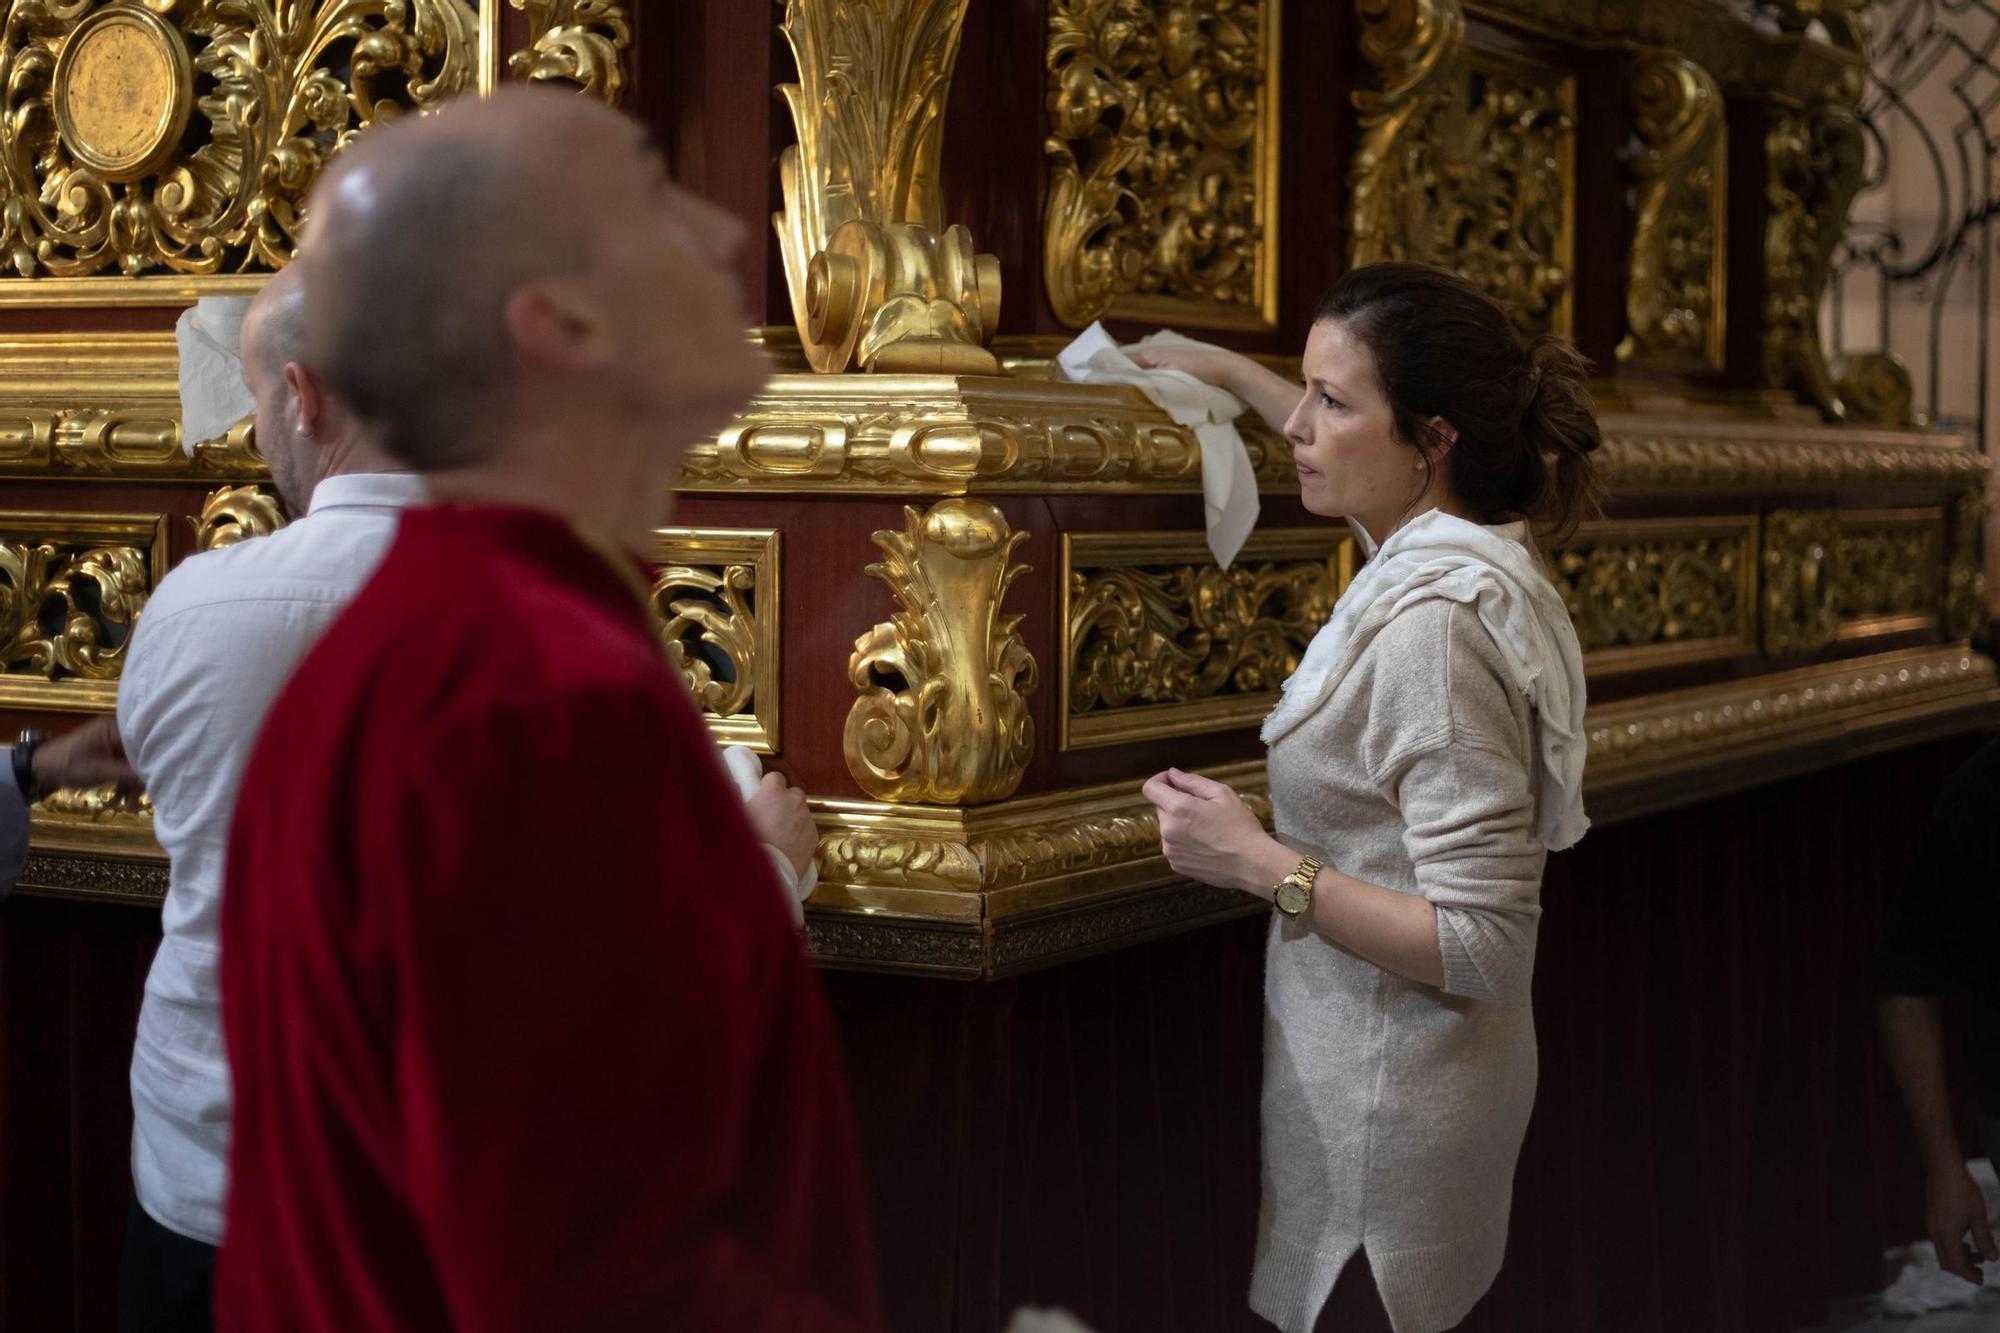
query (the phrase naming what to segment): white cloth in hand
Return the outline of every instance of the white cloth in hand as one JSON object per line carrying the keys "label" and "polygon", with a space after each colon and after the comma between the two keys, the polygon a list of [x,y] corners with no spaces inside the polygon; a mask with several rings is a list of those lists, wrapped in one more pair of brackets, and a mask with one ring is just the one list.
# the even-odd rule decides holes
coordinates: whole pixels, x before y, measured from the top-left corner
{"label": "white cloth in hand", "polygon": [[249,299],[236,297],[203,297],[181,314],[176,325],[183,451],[192,458],[197,443],[224,435],[239,419],[255,411],[255,403],[242,378],[240,334]]}
{"label": "white cloth in hand", "polygon": [[[793,866],[790,857],[775,845],[763,844],[784,887],[796,922],[803,925],[803,904],[817,884],[817,865],[811,863],[801,875]],[[725,766],[746,803],[757,792],[763,776],[761,762],[756,754],[746,746],[734,745],[721,750]]]}
{"label": "white cloth in hand", "polygon": [[[1200,445],[1208,543],[1218,565],[1227,568],[1256,524],[1260,509],[1257,479],[1235,422],[1246,407],[1237,397],[1180,370],[1142,368],[1112,340],[1100,323],[1093,323],[1058,355],[1058,364],[1065,378],[1078,383],[1133,385],[1179,425],[1191,427]],[[1210,347],[1166,330],[1144,338],[1134,347]]]}
{"label": "white cloth in hand", "polygon": [[1092,1333],[1091,1329],[1066,1310],[1049,1308],[1022,1307],[1016,1310],[1007,1328],[1007,1333]]}

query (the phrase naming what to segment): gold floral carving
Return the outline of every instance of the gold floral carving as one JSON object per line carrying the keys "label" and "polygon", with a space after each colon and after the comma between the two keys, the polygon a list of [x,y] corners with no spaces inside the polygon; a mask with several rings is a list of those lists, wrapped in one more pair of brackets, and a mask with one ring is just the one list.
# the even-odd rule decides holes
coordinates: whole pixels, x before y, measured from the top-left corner
{"label": "gold floral carving", "polygon": [[1633,89],[1634,120],[1643,148],[1633,163],[1638,208],[1627,290],[1628,335],[1618,348],[1618,358],[1681,369],[1720,370],[1724,353],[1725,204],[1726,140],[1722,94],[1713,77],[1699,66],[1671,52],[1651,52],[1641,60]]}
{"label": "gold floral carving", "polygon": [[1968,639],[1985,624],[1988,615],[1984,572],[1981,559],[1981,537],[1988,509],[1985,493],[1979,489],[1967,489],[1956,500],[1951,510],[1950,555],[1947,567],[1944,609],[1944,628],[1948,636],[1957,639]]}
{"label": "gold floral carving", "polygon": [[621,101],[624,83],[623,61],[632,39],[628,9],[612,0],[508,0],[512,7],[525,12],[529,20],[528,46],[508,56],[509,72],[514,78],[531,82],[551,81],[577,84],[581,92],[615,106]]}
{"label": "gold floral carving", "polygon": [[1049,195],[1045,211],[1044,280],[1050,304],[1060,320],[1079,326],[1102,316],[1218,327],[1271,328],[1276,320],[1275,212],[1277,157],[1278,0],[1055,0],[1048,12]]}
{"label": "gold floral carving", "polygon": [[1254,533],[1228,570],[1215,566],[1199,533],[1070,533],[1063,537],[1065,660],[1061,748],[1071,749],[1242,727],[1267,714],[1310,640],[1331,614],[1333,602],[1352,572],[1355,556],[1351,537],[1331,526],[1318,529],[1266,530]]}
{"label": "gold floral carving", "polygon": [[800,83],[780,85],[798,138],[779,158],[785,210],[774,217],[798,330],[814,371],[995,373],[999,364],[985,347],[998,320],[1001,269],[994,256],[978,254],[965,227],[943,225],[940,174],[943,115],[967,0],[786,0],[783,33],[795,56]]}
{"label": "gold floral carving", "polygon": [[198,517],[188,520],[195,530],[195,550],[199,552],[222,548],[245,540],[268,535],[284,525],[284,516],[277,499],[253,485],[219,488],[208,496]]}
{"label": "gold floral carving", "polygon": [[718,739],[770,753],[778,744],[779,689],[780,533],[765,529],[749,530],[672,528],[661,531],[660,566],[650,590],[662,643]]}
{"label": "gold floral carving", "polygon": [[1747,655],[1757,651],[1755,579],[1757,524],[1754,516],[1703,519],[1623,520],[1586,523],[1549,561],[1551,574],[1569,609],[1585,658],[1586,669],[1593,675]]}
{"label": "gold floral carving", "polygon": [[1761,641],[1764,653],[1777,656],[1816,652],[1834,640],[1839,629],[1840,611],[1834,564],[1839,535],[1836,515],[1829,511],[1776,510],[1764,517],[1761,547]]}
{"label": "gold floral carving", "polygon": [[1908,510],[1842,511],[1837,515],[1838,533],[1833,569],[1840,638],[1847,639],[1919,629],[1934,629],[1939,625],[1946,581],[1944,515],[1938,508]]}
{"label": "gold floral carving", "polygon": [[1569,331],[1573,264],[1575,78],[1556,66],[1463,45],[1461,13],[1452,0],[1358,0],[1364,57],[1376,68],[1381,87],[1356,92],[1363,141],[1351,169],[1351,264],[1400,259],[1440,264],[1465,275],[1506,306],[1525,331]]}
{"label": "gold floral carving", "polygon": [[860,694],[847,717],[842,747],[850,771],[864,791],[881,799],[967,805],[1006,797],[1017,788],[1033,749],[1034,732],[1025,699],[1037,686],[1036,666],[1018,631],[1019,616],[1000,613],[1007,587],[1028,568],[1010,560],[1026,533],[1013,533],[1001,511],[986,501],[956,498],[942,501],[925,513],[906,506],[903,531],[878,531],[873,538],[886,557],[866,571],[886,582],[900,606],[895,616],[858,638],[849,666],[849,681]]}
{"label": "gold floral carving", "polygon": [[[427,107],[474,85],[478,22],[464,0],[324,0],[290,7],[207,2],[176,7],[10,0],[0,57],[6,91],[0,145],[6,200],[0,223],[6,263],[20,276],[167,273],[204,275],[282,266],[295,250],[304,198],[325,161],[352,134],[407,109]],[[22,286],[13,299],[35,300],[34,288]]]}
{"label": "gold floral carving", "polygon": [[98,709],[112,707],[125,647],[152,589],[166,571],[165,520],[155,515],[0,513],[0,704]]}

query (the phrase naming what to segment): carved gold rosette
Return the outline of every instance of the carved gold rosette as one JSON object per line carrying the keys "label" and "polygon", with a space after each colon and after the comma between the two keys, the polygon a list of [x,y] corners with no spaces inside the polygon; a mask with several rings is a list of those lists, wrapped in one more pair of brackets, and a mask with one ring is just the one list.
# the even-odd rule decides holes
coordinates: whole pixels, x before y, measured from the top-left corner
{"label": "carved gold rosette", "polygon": [[1568,72],[1532,59],[1466,45],[1463,16],[1458,0],[1357,0],[1363,56],[1378,74],[1379,86],[1354,93],[1363,138],[1350,170],[1350,262],[1355,266],[1392,259],[1433,263],[1463,274],[1503,304],[1525,331],[1568,333],[1571,321],[1575,187],[1575,80]]}
{"label": "carved gold rosette", "polygon": [[965,227],[943,225],[940,187],[941,125],[967,0],[787,0],[782,31],[795,56],[800,82],[781,86],[798,139],[779,159],[785,210],[774,217],[798,330],[815,371],[994,373],[999,364],[985,348],[998,318],[1001,270],[994,256],[978,254]]}
{"label": "carved gold rosette", "polygon": [[906,505],[906,528],[873,534],[886,559],[867,568],[888,585],[900,606],[894,617],[858,638],[849,666],[850,683],[860,692],[847,717],[843,745],[849,769],[863,790],[882,799],[968,805],[1008,796],[1017,788],[1033,750],[1034,732],[1025,701],[1037,685],[1036,667],[1017,629],[1019,618],[1000,612],[1006,590],[1028,567],[1010,561],[1026,533],[1012,533],[1004,515],[990,502],[948,498],[924,513]]}
{"label": "carved gold rosette", "polygon": [[11,0],[0,51],[6,99],[0,125],[0,160],[6,196],[0,231],[8,266],[21,276],[157,272],[202,275],[281,266],[295,251],[304,197],[325,161],[349,136],[406,108],[429,106],[475,84],[478,21],[463,0],[332,0],[277,7],[221,0],[166,0],[148,7],[117,3]]}
{"label": "carved gold rosette", "polygon": [[1727,152],[1722,93],[1712,76],[1696,64],[1670,52],[1651,52],[1641,61],[1632,91],[1635,122],[1644,148],[1632,167],[1639,198],[1626,298],[1629,333],[1617,350],[1620,360],[1648,362],[1672,369],[1721,370],[1724,356],[1725,190]]}
{"label": "carved gold rosette", "polygon": [[1278,0],[1203,0],[1193,4],[1152,0],[1053,0],[1048,13],[1050,187],[1045,213],[1044,278],[1051,307],[1064,322],[1081,326],[1107,313],[1138,320],[1218,327],[1269,328],[1276,322],[1276,260]]}

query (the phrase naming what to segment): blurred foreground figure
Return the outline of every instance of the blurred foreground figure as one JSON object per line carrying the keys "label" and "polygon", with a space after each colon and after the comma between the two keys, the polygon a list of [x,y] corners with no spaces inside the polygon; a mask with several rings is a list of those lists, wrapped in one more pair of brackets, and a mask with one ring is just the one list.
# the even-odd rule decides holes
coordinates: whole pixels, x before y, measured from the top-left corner
{"label": "blurred foreground figure", "polygon": [[718,427],[764,377],[729,270],[743,233],[729,217],[673,187],[639,126],[591,102],[553,93],[511,92],[371,133],[341,157],[316,190],[306,251],[309,355],[390,454],[426,476],[436,507],[411,511],[375,577],[302,665],[273,710],[249,766],[232,836],[224,909],[224,1018],[237,1093],[231,1191],[217,1279],[217,1322],[226,1329],[872,1329],[880,1323],[851,1122],[826,1015],[784,899],[715,749],[649,627],[641,566],[686,443]]}

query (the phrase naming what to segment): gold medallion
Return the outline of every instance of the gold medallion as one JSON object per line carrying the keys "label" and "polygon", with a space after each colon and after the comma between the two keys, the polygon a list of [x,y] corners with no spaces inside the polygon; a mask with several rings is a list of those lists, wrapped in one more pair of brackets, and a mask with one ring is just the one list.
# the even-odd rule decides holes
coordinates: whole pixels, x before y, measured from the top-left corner
{"label": "gold medallion", "polygon": [[62,47],[53,76],[53,106],[61,139],[78,162],[108,181],[131,181],[148,175],[167,161],[186,128],[193,102],[191,63],[184,40],[173,27],[152,11],[122,4],[102,9],[80,23]]}

